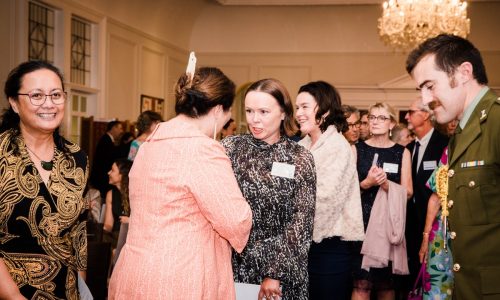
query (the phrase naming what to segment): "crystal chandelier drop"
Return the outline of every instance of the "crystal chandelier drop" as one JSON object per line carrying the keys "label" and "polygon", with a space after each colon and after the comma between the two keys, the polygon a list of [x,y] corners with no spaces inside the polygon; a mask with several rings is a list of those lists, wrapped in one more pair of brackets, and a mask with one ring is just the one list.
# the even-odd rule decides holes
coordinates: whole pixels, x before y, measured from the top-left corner
{"label": "crystal chandelier drop", "polygon": [[378,27],[381,38],[385,43],[397,49],[407,50],[413,48],[428,38],[436,36],[442,33],[447,33],[457,35],[465,38],[470,32],[470,19],[467,18],[467,2],[460,0],[390,0],[383,3],[383,13],[382,17],[378,19]]}

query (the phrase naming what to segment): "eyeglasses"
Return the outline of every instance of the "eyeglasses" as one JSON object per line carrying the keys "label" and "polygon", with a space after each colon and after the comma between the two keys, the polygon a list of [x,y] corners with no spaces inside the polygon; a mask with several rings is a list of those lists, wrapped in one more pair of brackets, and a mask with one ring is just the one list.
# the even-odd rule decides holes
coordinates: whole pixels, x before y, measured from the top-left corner
{"label": "eyeglasses", "polygon": [[356,128],[360,128],[361,124],[361,123],[362,122],[358,121],[354,123],[348,123],[349,128],[352,129]]}
{"label": "eyeglasses", "polygon": [[377,116],[373,115],[368,115],[368,117],[367,117],[369,121],[373,122],[373,121],[377,120],[381,122],[386,122],[384,121],[389,120],[392,118],[381,115]]}
{"label": "eyeglasses", "polygon": [[28,96],[32,105],[36,106],[40,106],[44,104],[47,98],[47,96],[49,96],[54,104],[62,104],[66,101],[67,93],[63,91],[55,91],[50,94],[47,94],[37,91],[34,92],[26,93],[19,93],[16,95],[21,95]]}

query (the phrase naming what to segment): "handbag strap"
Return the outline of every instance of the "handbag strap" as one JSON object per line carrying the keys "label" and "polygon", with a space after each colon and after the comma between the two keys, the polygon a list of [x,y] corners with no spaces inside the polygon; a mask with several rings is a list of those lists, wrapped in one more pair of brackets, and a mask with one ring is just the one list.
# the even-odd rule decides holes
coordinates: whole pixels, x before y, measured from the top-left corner
{"label": "handbag strap", "polygon": [[421,282],[423,286],[424,277],[424,273],[426,269],[426,262],[425,262],[423,263],[422,264],[419,273],[416,280],[414,284],[413,290],[416,290],[419,283]]}

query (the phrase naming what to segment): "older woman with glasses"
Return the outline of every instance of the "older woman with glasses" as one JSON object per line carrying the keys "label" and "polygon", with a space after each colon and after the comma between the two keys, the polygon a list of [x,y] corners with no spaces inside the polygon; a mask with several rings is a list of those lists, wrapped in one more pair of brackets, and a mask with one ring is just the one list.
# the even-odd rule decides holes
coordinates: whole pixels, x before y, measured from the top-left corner
{"label": "older woman with glasses", "polygon": [[[380,188],[386,191],[389,189],[389,181],[403,186],[407,192],[407,199],[411,197],[412,193],[411,168],[411,160],[409,151],[402,146],[390,140],[391,132],[396,123],[395,111],[387,103],[377,103],[370,107],[368,116],[369,126],[372,137],[355,145],[357,156],[357,169],[360,182],[363,219],[365,232],[368,226],[375,200]],[[371,290],[378,292],[378,299],[394,299],[394,281],[391,266],[380,268],[372,268],[368,271],[361,268],[363,256],[361,252],[362,243],[354,243],[355,254],[354,285],[352,299],[370,299]],[[367,233],[366,239],[370,238]]]}
{"label": "older woman with glasses", "polygon": [[59,70],[51,64],[40,61],[32,61],[21,64],[9,73],[4,91],[10,105],[1,117],[0,136],[0,299],[79,299],[77,270],[82,272],[86,269],[87,251],[85,215],[86,205],[82,197],[87,180],[88,168],[86,155],[78,146],[66,140],[59,135],[58,129],[63,119],[66,97],[62,76]]}

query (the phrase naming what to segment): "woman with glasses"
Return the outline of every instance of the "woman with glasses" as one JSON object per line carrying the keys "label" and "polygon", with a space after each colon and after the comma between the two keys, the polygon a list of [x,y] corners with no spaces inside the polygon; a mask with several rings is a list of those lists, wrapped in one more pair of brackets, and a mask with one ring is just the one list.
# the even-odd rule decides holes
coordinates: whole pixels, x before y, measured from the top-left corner
{"label": "woman with glasses", "polygon": [[1,116],[0,137],[0,299],[79,299],[78,282],[78,271],[83,273],[86,268],[87,254],[85,202],[82,197],[87,180],[88,168],[86,155],[79,147],[60,136],[58,129],[63,119],[66,97],[62,75],[58,69],[49,63],[38,61],[29,61],[21,64],[11,71],[6,81],[4,91],[10,106]]}
{"label": "woman with glasses", "polygon": [[[364,229],[367,229],[375,199],[380,188],[388,190],[390,180],[406,188],[406,198],[409,199],[412,195],[411,164],[410,152],[402,146],[391,141],[392,130],[396,124],[396,116],[392,107],[385,103],[377,103],[369,108],[368,118],[370,131],[372,135],[370,139],[357,143],[355,147],[357,155],[357,169],[360,183]],[[370,299],[371,291],[377,292],[378,299],[394,299],[394,279],[391,266],[380,268],[372,268],[368,271],[361,268],[363,257],[361,253],[362,243],[354,243],[355,267],[353,274],[354,282],[352,299]]]}

